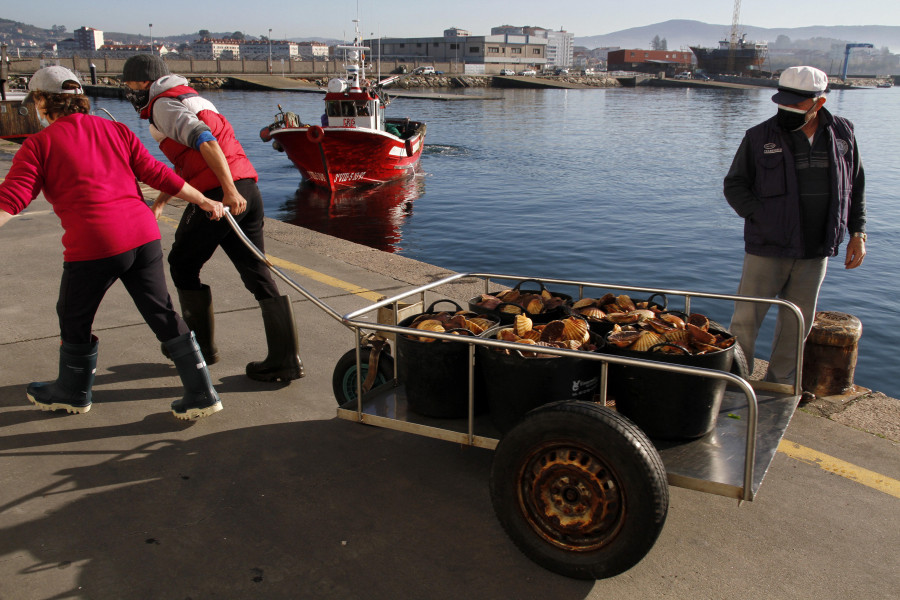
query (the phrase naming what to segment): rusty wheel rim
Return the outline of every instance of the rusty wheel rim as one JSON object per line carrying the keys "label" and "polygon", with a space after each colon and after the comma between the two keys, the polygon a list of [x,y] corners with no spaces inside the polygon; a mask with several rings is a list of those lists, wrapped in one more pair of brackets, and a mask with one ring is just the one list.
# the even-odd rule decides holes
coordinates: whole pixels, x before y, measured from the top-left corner
{"label": "rusty wheel rim", "polygon": [[519,507],[526,520],[538,535],[552,545],[567,551],[586,552],[596,550],[613,540],[621,529],[624,522],[625,506],[624,495],[615,472],[609,465],[588,448],[576,442],[546,443],[532,451],[522,463],[517,483]]}

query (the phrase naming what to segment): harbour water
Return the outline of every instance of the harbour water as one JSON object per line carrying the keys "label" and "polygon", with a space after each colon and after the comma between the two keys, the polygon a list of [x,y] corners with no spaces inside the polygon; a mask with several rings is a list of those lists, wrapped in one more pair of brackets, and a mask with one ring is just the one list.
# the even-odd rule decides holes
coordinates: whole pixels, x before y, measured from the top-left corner
{"label": "harbour water", "polygon": [[[344,194],[333,199],[305,186],[287,158],[259,140],[258,130],[272,121],[279,103],[306,122],[317,122],[323,106],[320,94],[234,91],[208,92],[209,97],[231,121],[258,171],[268,216],[458,271],[486,271],[726,293],[736,291],[743,257],[742,220],[734,214],[722,196],[722,179],[745,130],[774,113],[770,89],[728,90],[635,88],[579,90],[475,90],[491,98],[454,102],[396,98],[388,109],[389,116],[425,120],[429,127],[419,177],[360,194]],[[843,269],[843,253],[830,261],[818,308],[854,314],[864,322],[855,382],[900,398],[895,341],[900,325],[898,265],[900,246],[890,242],[900,236],[900,170],[893,161],[900,124],[900,89],[872,89],[830,92],[825,107],[854,121],[866,171],[869,239],[864,266],[850,271]],[[131,126],[160,157],[144,123],[123,100],[99,98],[94,102]],[[730,318],[730,306],[719,304],[695,308],[726,324]],[[757,347],[760,356],[767,356],[774,318],[768,318]]]}

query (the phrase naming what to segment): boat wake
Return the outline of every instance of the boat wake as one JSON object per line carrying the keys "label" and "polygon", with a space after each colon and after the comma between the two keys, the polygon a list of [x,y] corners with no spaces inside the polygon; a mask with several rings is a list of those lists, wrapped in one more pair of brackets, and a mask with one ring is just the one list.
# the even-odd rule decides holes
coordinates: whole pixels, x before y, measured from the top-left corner
{"label": "boat wake", "polygon": [[469,156],[472,152],[467,148],[462,146],[439,144],[425,144],[423,151],[423,155],[446,156]]}

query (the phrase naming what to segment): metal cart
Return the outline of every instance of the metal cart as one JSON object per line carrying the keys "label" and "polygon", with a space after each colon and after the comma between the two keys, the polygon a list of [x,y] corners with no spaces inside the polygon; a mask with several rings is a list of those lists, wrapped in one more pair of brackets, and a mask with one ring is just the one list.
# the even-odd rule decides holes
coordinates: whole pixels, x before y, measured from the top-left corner
{"label": "metal cart", "polygon": [[[247,245],[276,275],[322,310],[354,332],[356,346],[337,363],[332,379],[338,401],[337,418],[496,451],[489,485],[495,513],[509,536],[526,555],[546,569],[574,578],[595,579],[613,576],[632,567],[650,551],[663,527],[668,509],[668,484],[751,502],[760,486],[800,398],[803,318],[797,306],[782,300],[570,280],[538,278],[542,284],[574,286],[583,298],[586,290],[616,290],[684,298],[684,312],[690,313],[692,299],[767,303],[786,308],[798,321],[796,378],[793,386],[753,382],[728,372],[634,358],[556,348],[541,348],[541,353],[597,361],[600,378],[598,395],[591,401],[550,398],[502,436],[485,415],[475,415],[475,380],[476,346],[516,350],[520,344],[479,337],[464,337],[398,326],[402,307],[417,297],[424,307],[425,293],[469,277],[483,279],[486,293],[492,282],[536,280],[532,277],[487,273],[456,274],[378,302],[342,316],[288,277],[245,237],[230,214],[226,216]],[[715,429],[698,440],[673,442],[649,439],[636,424],[605,405],[611,365],[627,365],[723,380],[727,385]],[[398,366],[389,353],[388,338],[413,332],[416,336],[468,345],[468,418],[434,419],[409,411],[404,384],[397,379]],[[393,316],[389,323],[373,322],[379,311]],[[376,384],[364,392],[364,379]]]}

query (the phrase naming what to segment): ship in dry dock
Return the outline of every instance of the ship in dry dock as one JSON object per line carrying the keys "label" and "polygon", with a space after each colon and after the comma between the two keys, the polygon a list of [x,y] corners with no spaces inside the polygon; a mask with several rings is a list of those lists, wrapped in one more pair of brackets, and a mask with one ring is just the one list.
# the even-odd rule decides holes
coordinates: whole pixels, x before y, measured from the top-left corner
{"label": "ship in dry dock", "polygon": [[746,41],[746,33],[732,44],[729,40],[720,40],[718,48],[690,47],[697,59],[697,68],[707,74],[750,74],[754,71],[760,71],[767,57],[767,42]]}

